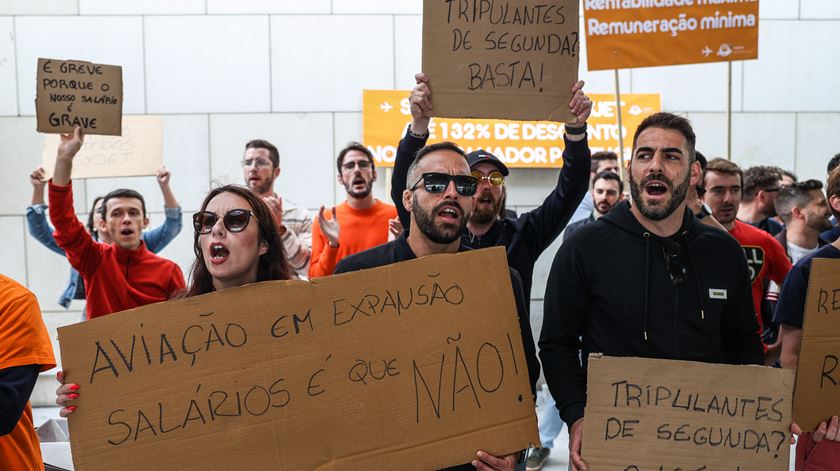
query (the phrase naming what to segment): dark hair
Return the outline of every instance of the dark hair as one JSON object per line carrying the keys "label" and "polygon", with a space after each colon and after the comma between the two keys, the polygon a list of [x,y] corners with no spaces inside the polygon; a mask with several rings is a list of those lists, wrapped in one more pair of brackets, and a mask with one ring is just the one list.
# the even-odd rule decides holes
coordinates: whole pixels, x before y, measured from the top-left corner
{"label": "dark hair", "polygon": [[[250,205],[259,227],[259,239],[267,245],[267,252],[259,257],[257,276],[257,282],[271,280],[285,280],[290,279],[290,269],[287,261],[283,244],[271,211],[263,200],[246,187],[238,185],[224,185],[211,190],[204,199],[200,210],[204,211],[211,200],[216,196],[222,193],[229,192],[244,198]],[[194,251],[196,258],[191,268],[190,279],[191,284],[181,297],[189,297],[208,293],[214,291],[212,279],[202,255],[199,232],[194,233]]]}
{"label": "dark hair", "polygon": [[593,187],[596,182],[601,179],[608,180],[612,180],[617,182],[619,186],[619,196],[624,190],[624,185],[621,179],[618,175],[611,171],[603,171],[596,174],[592,179],[592,183]]}
{"label": "dark hair", "polygon": [[689,155],[687,156],[689,164],[693,163],[696,159],[695,154],[696,136],[688,119],[672,113],[664,112],[659,112],[646,117],[640,124],[636,130],[633,140],[633,149],[636,149],[637,140],[640,134],[647,128],[658,128],[678,131],[685,139]]}
{"label": "dark hair", "polygon": [[372,153],[369,149],[359,142],[351,141],[339,152],[337,160],[337,169],[340,175],[342,170],[342,166],[347,153],[351,151],[357,151],[362,153],[366,155],[371,165],[372,169],[375,169],[375,164]]}
{"label": "dark hair", "polygon": [[832,171],[840,165],[840,153],[837,153],[830,159],[827,165],[827,173],[831,175]]}
{"label": "dark hair", "polygon": [[268,141],[260,139],[255,139],[248,142],[245,146],[246,151],[251,148],[258,149],[264,149],[268,150],[269,154],[269,158],[272,163],[274,168],[279,167],[279,153],[276,147]]}
{"label": "dark hair", "polygon": [[787,224],[790,220],[792,213],[794,207],[802,208],[811,202],[813,196],[810,192],[814,190],[821,190],[823,186],[819,180],[810,179],[802,182],[797,182],[790,186],[780,190],[776,200],[776,211],[780,218]]}
{"label": "dark hair", "polygon": [[462,156],[466,160],[466,153],[454,143],[447,141],[428,145],[418,150],[413,161],[408,170],[407,175],[407,184],[410,184],[412,181],[417,180],[417,168],[421,159],[427,155],[434,152],[444,150],[452,151]]}
{"label": "dark hair", "polygon": [[94,225],[94,219],[95,209],[99,201],[103,199],[103,196],[98,196],[94,198],[88,217],[86,226],[93,239],[98,241],[99,237],[97,229]]}
{"label": "dark hair", "polygon": [[709,161],[704,171],[702,180],[705,188],[705,177],[708,172],[712,171],[727,175],[738,175],[742,187],[743,189],[744,174],[741,168],[736,164],[726,159],[720,158],[715,158]]}
{"label": "dark hair", "polygon": [[619,159],[618,155],[614,152],[610,151],[601,151],[594,153],[591,157],[591,172],[597,172],[600,162],[608,160],[613,160],[618,161]]}
{"label": "dark hair", "polygon": [[781,169],[781,174],[782,176],[786,176],[793,180],[794,183],[798,182],[798,177],[792,171]]}
{"label": "dark hair", "polygon": [[[143,217],[146,218],[146,211],[144,197],[136,191],[129,189],[117,189],[110,192],[103,197],[102,205],[100,209],[100,214],[104,220],[107,220],[107,204],[110,199],[115,198],[134,198],[140,200],[142,209]],[[91,219],[91,225],[92,223],[92,217]]]}
{"label": "dark hair", "polygon": [[835,218],[840,219],[840,211],[835,210],[835,208],[831,205],[830,200],[832,196],[840,197],[840,167],[835,167],[829,175],[826,185],[826,198],[828,199],[828,203]]}
{"label": "dark hair", "polygon": [[747,202],[752,201],[756,196],[758,191],[773,188],[778,188],[782,175],[782,171],[778,167],[772,166],[754,166],[745,170],[743,176],[743,200]]}

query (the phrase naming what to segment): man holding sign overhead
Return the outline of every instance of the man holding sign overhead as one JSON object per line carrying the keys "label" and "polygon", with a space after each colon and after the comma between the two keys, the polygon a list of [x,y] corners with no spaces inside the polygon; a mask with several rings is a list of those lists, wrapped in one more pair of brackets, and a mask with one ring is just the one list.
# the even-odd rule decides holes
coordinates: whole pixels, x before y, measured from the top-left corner
{"label": "man holding sign overhead", "polygon": [[559,250],[552,266],[546,289],[544,320],[539,345],[545,376],[561,417],[570,428],[570,460],[575,471],[588,469],[581,456],[585,406],[587,401],[586,362],[590,353],[735,364],[763,364],[763,353],[752,303],[746,260],[738,243],[726,234],[703,224],[687,209],[685,200],[689,185],[696,185],[700,178],[700,166],[695,157],[695,135],[687,119],[668,113],[658,113],[645,118],[635,133],[629,174],[632,202],[619,203],[609,214],[579,229]]}

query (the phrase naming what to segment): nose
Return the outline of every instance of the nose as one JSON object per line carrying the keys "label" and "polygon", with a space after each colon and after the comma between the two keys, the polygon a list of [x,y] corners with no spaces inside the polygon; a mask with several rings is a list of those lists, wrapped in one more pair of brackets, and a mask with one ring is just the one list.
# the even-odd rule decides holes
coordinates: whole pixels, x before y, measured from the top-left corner
{"label": "nose", "polygon": [[218,218],[217,220],[211,229],[211,234],[217,236],[222,236],[224,233],[225,226],[224,228],[223,218]]}
{"label": "nose", "polygon": [[452,199],[456,199],[460,196],[457,192],[457,191],[455,187],[455,182],[452,180],[450,180],[443,194],[444,198]]}
{"label": "nose", "polygon": [[664,155],[658,148],[653,155],[650,164],[648,168],[649,172],[654,173],[662,173],[664,168],[663,166],[664,160]]}

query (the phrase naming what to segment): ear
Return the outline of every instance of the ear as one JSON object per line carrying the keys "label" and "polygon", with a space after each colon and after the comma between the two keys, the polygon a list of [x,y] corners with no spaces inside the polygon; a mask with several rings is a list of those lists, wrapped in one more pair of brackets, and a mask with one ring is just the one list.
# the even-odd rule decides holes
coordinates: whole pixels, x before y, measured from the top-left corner
{"label": "ear", "polygon": [[341,172],[339,172],[336,177],[337,178],[337,182],[341,185],[345,184],[344,183],[343,178]]}
{"label": "ear", "polygon": [[268,252],[268,247],[265,241],[260,241],[258,250],[258,254],[261,256]]}
{"label": "ear", "polygon": [[829,203],[830,207],[835,211],[833,212],[840,212],[840,195],[831,195],[829,199]]}
{"label": "ear", "polygon": [[275,168],[273,172],[274,178],[276,178],[280,176],[281,170],[279,166]]}
{"label": "ear", "polygon": [[377,179],[377,172],[374,168],[374,170],[372,170],[372,182],[375,182]]}
{"label": "ear", "polygon": [[802,210],[802,209],[794,205],[791,209],[791,215],[793,219],[803,219],[804,217]]}
{"label": "ear", "polygon": [[412,191],[405,189],[402,196],[403,201],[403,205],[407,212],[411,213],[413,210]]}
{"label": "ear", "polygon": [[691,175],[689,184],[694,187],[695,187],[700,183],[700,179],[702,175],[702,170],[699,162],[696,161],[691,164],[690,170]]}
{"label": "ear", "polygon": [[145,216],[143,220],[143,224],[142,228],[143,230],[147,229],[147,228],[149,224],[149,219],[146,217]]}
{"label": "ear", "polygon": [[99,226],[98,228],[99,232],[103,232],[107,233],[108,227],[107,229],[107,225],[106,218],[100,218],[98,225]]}

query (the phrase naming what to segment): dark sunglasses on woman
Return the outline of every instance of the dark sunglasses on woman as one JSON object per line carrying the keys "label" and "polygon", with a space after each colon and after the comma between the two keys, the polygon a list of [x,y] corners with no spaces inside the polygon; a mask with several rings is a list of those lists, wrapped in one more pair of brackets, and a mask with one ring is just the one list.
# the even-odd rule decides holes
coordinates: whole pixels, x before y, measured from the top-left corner
{"label": "dark sunglasses on woman", "polygon": [[428,193],[436,194],[445,192],[451,182],[454,182],[456,191],[459,195],[466,196],[473,196],[477,191],[478,181],[475,177],[466,175],[450,175],[445,173],[432,172],[428,173],[424,173],[414,184],[410,186],[410,190],[414,191],[419,183],[422,181],[425,189]]}
{"label": "dark sunglasses on woman", "polygon": [[[252,216],[256,219],[256,217],[251,211],[244,209],[232,209],[225,213],[222,218],[224,226],[227,230],[234,233],[244,231],[247,227]],[[218,214],[208,211],[201,211],[193,214],[193,223],[195,231],[202,235],[210,233],[219,218]]]}

